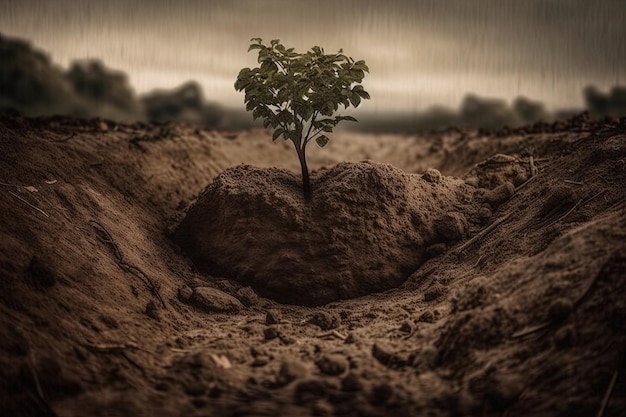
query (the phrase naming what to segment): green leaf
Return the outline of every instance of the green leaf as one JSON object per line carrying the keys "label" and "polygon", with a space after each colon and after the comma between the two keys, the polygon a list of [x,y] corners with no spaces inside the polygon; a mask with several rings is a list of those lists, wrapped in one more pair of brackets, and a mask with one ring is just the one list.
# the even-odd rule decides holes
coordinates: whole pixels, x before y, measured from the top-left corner
{"label": "green leaf", "polygon": [[278,137],[282,134],[283,134],[284,130],[283,128],[277,128],[274,132],[272,136],[272,141],[276,141]]}
{"label": "green leaf", "polygon": [[357,94],[355,93],[350,96],[350,101],[351,103],[355,108],[358,107],[361,101],[361,97]]}
{"label": "green leaf", "polygon": [[258,49],[262,49],[263,47],[262,45],[258,44],[251,44],[248,49],[248,52],[252,51],[250,50]]}
{"label": "green leaf", "polygon": [[320,135],[315,139],[318,146],[323,147],[329,142],[329,138],[327,136],[323,135]]}
{"label": "green leaf", "polygon": [[360,90],[356,92],[361,98],[366,99],[370,99],[370,95],[364,90]]}

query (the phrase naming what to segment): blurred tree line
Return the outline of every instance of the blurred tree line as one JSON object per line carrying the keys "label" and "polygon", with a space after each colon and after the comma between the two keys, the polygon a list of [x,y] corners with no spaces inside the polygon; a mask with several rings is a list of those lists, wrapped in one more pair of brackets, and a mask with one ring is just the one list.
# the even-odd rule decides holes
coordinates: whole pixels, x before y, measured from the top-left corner
{"label": "blurred tree line", "polygon": [[[242,129],[259,126],[244,109],[240,111],[226,109],[215,103],[207,101],[199,84],[193,80],[171,90],[156,90],[143,95],[136,95],[125,73],[108,68],[100,60],[85,60],[73,62],[67,71],[54,64],[46,54],[34,48],[26,41],[4,37],[0,33],[0,110],[13,108],[29,116],[60,114],[84,118],[98,117],[123,122],[148,121],[162,122],[173,121],[183,121],[207,128]],[[497,129],[505,126],[516,127],[541,121],[547,122],[570,117],[583,109],[567,110],[549,113],[542,103],[523,97],[516,98],[510,106],[505,100],[467,94],[458,110],[437,106],[418,113],[375,115],[362,114],[353,129],[378,132],[414,132],[444,129],[450,127]],[[593,118],[614,117],[626,117],[626,87],[615,86],[605,94],[593,86],[587,86],[583,92],[586,108]]]}

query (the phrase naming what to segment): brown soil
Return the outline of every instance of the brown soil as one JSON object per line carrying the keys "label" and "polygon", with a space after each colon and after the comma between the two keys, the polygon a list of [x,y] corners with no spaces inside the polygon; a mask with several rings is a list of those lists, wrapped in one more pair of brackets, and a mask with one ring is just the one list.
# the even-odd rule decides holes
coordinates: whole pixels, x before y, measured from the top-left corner
{"label": "brown soil", "polygon": [[[417,416],[624,416],[626,407],[626,121],[594,123],[580,117],[559,128],[544,126],[495,134],[456,130],[423,136],[336,134],[328,148],[310,150],[310,165],[315,168],[313,207],[304,207],[298,192],[298,161],[288,143],[276,143],[263,131],[225,132],[198,130],[186,125],[130,125],[59,118],[27,119],[15,114],[0,115],[0,416]],[[172,238],[188,250],[179,230],[198,231],[205,226],[213,238],[207,258],[193,253],[194,265]],[[231,190],[247,192],[216,201],[217,185],[208,186],[221,173]],[[205,200],[209,226],[186,220]],[[321,293],[315,304],[340,299],[316,308],[280,303],[266,296],[301,304]],[[266,231],[261,215],[270,221],[274,236]],[[254,173],[247,185],[241,174]],[[273,264],[284,276],[272,275]],[[336,290],[351,285],[354,292]]]}

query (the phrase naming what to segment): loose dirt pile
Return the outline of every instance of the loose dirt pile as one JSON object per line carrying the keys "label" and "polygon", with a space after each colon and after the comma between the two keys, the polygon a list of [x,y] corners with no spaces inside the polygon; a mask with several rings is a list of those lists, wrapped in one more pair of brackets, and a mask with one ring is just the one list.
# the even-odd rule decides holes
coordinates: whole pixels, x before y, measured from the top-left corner
{"label": "loose dirt pile", "polygon": [[[302,208],[298,176],[281,170],[299,172],[298,162],[287,143],[273,144],[267,132],[210,132],[183,125],[124,125],[100,120],[84,121],[65,118],[29,119],[6,113],[0,117],[0,415],[5,416],[388,416],[626,416],[626,120],[593,122],[582,116],[560,125],[540,125],[496,134],[456,130],[430,135],[410,136],[337,134],[329,148],[310,150],[310,166],[316,169],[313,207]],[[373,271],[388,275],[400,287],[314,307],[282,304],[263,295],[280,296],[282,280],[267,271],[280,258],[286,263],[275,267],[292,280],[311,264],[324,273],[336,266],[350,268],[348,285],[387,285]],[[215,228],[224,242],[205,242],[222,255],[196,266],[171,239],[187,213],[195,217],[192,229]],[[345,258],[312,264],[290,255],[279,239],[320,257],[326,249]],[[263,231],[259,213],[278,231],[261,239],[244,233],[252,227]],[[349,294],[333,283],[321,297],[345,297]],[[201,206],[210,211],[214,224],[199,222]],[[267,258],[245,253],[246,238]],[[314,229],[310,246],[295,240]],[[287,301],[309,300],[301,291]],[[280,168],[266,172],[241,165]],[[213,276],[202,272],[197,267],[217,269]],[[235,204],[239,197],[250,200],[250,205]],[[305,292],[316,293],[309,279]]]}

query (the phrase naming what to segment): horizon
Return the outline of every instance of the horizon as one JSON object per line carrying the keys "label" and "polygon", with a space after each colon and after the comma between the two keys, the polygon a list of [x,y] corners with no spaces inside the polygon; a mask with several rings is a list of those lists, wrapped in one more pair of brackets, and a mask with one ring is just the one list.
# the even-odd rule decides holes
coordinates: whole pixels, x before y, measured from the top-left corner
{"label": "horizon", "polygon": [[468,93],[509,102],[520,96],[543,102],[549,111],[583,107],[582,89],[589,84],[605,91],[614,86],[626,84],[626,74],[619,70],[626,67],[626,34],[619,28],[626,17],[626,3],[606,0],[596,2],[539,0],[523,4],[514,1],[476,0],[471,3],[454,0],[444,2],[396,0],[381,4],[371,0],[337,3],[321,0],[313,8],[303,9],[303,2],[259,1],[190,1],[180,4],[167,0],[149,2],[85,1],[77,5],[72,1],[8,0],[0,4],[0,26],[7,37],[26,39],[35,48],[44,50],[55,63],[66,69],[73,60],[100,59],[107,67],[125,72],[138,95],[157,89],[173,89],[190,80],[199,82],[207,99],[227,109],[244,109],[243,96],[232,88],[239,69],[256,65],[256,55],[246,52],[250,38],[260,36],[267,41],[276,37],[301,52],[317,44],[330,53],[342,48],[347,55],[367,61],[371,71],[363,83],[373,99],[354,113],[414,113],[438,106],[456,109]]}

